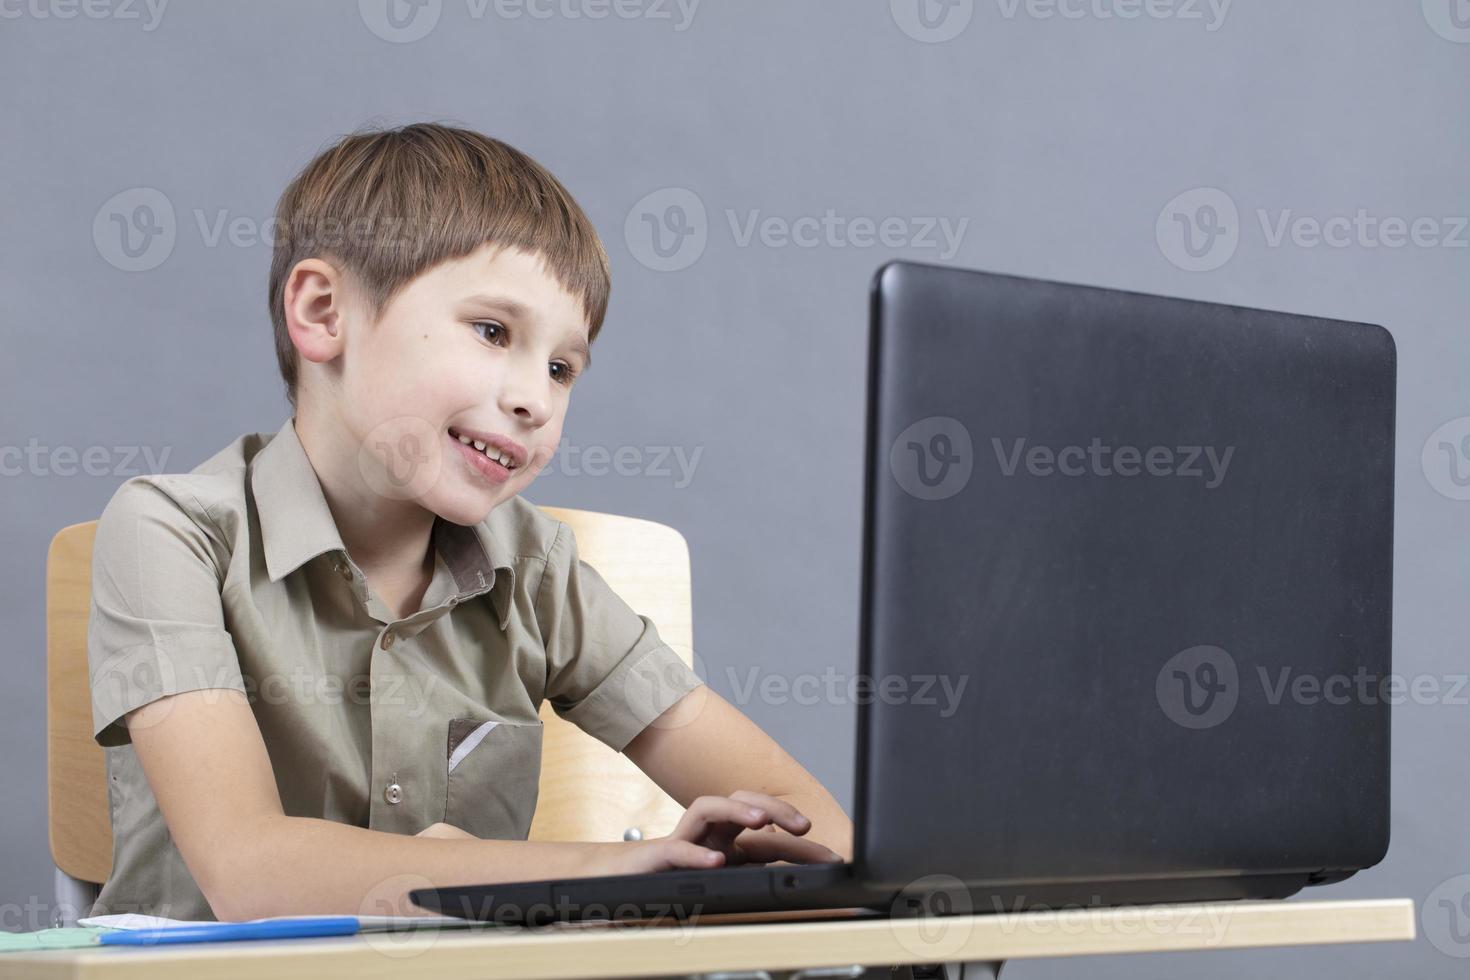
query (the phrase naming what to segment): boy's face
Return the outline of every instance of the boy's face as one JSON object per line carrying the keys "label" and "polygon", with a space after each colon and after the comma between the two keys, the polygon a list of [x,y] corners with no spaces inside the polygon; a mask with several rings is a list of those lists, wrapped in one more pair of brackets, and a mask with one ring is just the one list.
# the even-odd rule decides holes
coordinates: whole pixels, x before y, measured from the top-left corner
{"label": "boy's face", "polygon": [[[539,255],[487,245],[467,257],[438,264],[399,290],[373,325],[359,315],[346,334],[339,380],[338,423],[356,438],[359,469],[371,490],[393,499],[414,501],[447,520],[467,525],[481,521],[495,506],[524,490],[551,458],[559,442],[574,378],[588,366],[588,329],[581,303],[543,269]],[[510,466],[495,461],[459,436],[486,442],[493,453],[497,437]]]}

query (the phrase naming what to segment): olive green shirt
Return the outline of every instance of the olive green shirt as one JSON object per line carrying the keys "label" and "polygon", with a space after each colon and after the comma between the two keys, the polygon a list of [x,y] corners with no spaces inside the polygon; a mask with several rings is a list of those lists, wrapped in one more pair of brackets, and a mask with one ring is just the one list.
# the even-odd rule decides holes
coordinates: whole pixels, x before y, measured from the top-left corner
{"label": "olive green shirt", "polygon": [[189,473],[134,477],[118,487],[97,524],[87,639],[95,739],[105,752],[114,862],[92,914],[135,912],[185,919],[216,918],[169,834],[122,719],[128,711],[167,695],[202,689],[232,689],[247,694],[268,752],[285,814],[326,819],[408,836],[442,820],[482,838],[526,839],[537,799],[542,735],[541,702],[617,751],[701,680],[660,638],[652,621],[633,611],[579,555],[570,529],[518,495],[501,504],[480,524],[465,527],[436,518],[432,534],[436,568],[418,612],[394,618],[348,554],[291,418],[276,434],[245,434]]}

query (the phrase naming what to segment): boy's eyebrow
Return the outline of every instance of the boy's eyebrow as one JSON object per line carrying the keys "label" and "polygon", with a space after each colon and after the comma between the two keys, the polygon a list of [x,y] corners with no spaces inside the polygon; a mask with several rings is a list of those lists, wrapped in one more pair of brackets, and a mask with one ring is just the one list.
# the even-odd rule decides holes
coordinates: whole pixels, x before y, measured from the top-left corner
{"label": "boy's eyebrow", "polygon": [[[504,310],[513,318],[524,320],[530,319],[530,310],[526,305],[517,300],[507,296],[488,294],[476,294],[466,298],[465,302],[471,304],[495,306]],[[572,345],[572,350],[581,355],[584,362],[584,370],[590,369],[592,364],[592,356],[587,343],[579,338]]]}
{"label": "boy's eyebrow", "polygon": [[498,306],[515,318],[526,319],[530,318],[530,310],[526,305],[517,300],[507,296],[488,294],[475,294],[466,298],[465,303],[470,304]]}
{"label": "boy's eyebrow", "polygon": [[592,365],[592,356],[589,347],[585,341],[578,339],[572,346],[573,351],[581,355],[583,362],[583,370],[589,370]]}

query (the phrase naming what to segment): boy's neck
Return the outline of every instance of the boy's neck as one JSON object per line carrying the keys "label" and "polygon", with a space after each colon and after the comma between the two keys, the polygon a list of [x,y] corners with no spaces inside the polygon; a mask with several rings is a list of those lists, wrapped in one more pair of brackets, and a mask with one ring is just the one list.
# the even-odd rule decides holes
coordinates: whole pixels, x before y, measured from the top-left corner
{"label": "boy's neck", "polygon": [[357,452],[347,434],[309,420],[299,413],[292,419],[296,434],[317,476],[327,504],[348,554],[364,572],[377,571],[381,576],[398,580],[411,578],[433,571],[431,536],[436,515],[410,500],[393,500],[373,491],[364,481],[358,467]]}

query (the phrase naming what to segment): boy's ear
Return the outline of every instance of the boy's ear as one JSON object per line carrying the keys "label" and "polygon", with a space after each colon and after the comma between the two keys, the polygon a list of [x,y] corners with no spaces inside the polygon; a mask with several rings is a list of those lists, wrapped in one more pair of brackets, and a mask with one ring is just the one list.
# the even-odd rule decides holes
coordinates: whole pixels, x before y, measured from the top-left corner
{"label": "boy's ear", "polygon": [[308,258],[297,263],[288,274],[283,293],[284,317],[288,332],[296,349],[304,359],[320,363],[331,361],[341,353],[345,343],[344,328],[348,297],[346,277],[339,268],[320,258]]}

